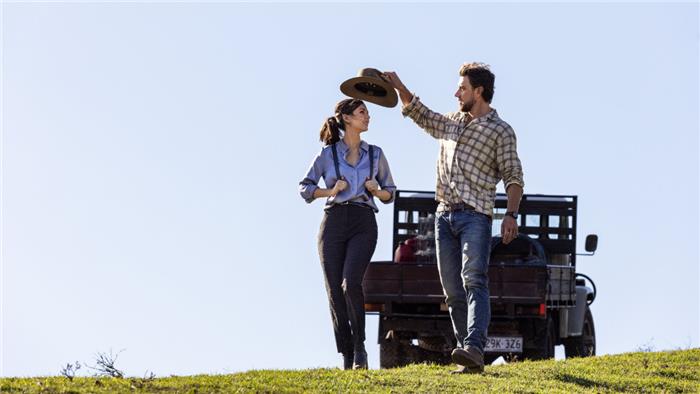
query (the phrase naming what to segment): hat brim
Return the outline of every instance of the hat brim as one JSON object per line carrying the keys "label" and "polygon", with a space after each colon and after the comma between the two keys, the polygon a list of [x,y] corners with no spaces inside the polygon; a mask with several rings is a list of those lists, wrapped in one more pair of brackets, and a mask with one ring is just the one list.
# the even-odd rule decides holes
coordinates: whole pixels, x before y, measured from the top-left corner
{"label": "hat brim", "polygon": [[342,93],[350,97],[359,99],[373,103],[382,106],[391,108],[396,106],[398,102],[398,97],[393,87],[388,83],[378,78],[366,77],[355,77],[345,81],[339,86]]}

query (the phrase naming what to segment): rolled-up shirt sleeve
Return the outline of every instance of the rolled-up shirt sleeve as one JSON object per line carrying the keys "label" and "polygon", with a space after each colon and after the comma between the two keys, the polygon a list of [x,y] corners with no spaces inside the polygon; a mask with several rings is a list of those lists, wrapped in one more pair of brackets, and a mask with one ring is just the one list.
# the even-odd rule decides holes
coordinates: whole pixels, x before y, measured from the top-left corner
{"label": "rolled-up shirt sleeve", "polygon": [[381,149],[377,168],[377,175],[376,179],[382,190],[386,190],[391,194],[391,198],[387,201],[383,201],[380,199],[383,203],[388,204],[393,202],[395,197],[396,186],[393,179],[388,162],[384,153]]}
{"label": "rolled-up shirt sleeve", "polygon": [[512,184],[517,184],[524,189],[524,183],[522,165],[517,153],[517,145],[515,133],[511,127],[507,127],[498,140],[496,150],[496,158],[498,169],[501,175],[506,190]]}
{"label": "rolled-up shirt sleeve", "polygon": [[303,180],[299,182],[299,189],[301,197],[308,203],[314,202],[314,191],[319,188],[318,182],[323,174],[322,150],[314,159],[306,175]]}

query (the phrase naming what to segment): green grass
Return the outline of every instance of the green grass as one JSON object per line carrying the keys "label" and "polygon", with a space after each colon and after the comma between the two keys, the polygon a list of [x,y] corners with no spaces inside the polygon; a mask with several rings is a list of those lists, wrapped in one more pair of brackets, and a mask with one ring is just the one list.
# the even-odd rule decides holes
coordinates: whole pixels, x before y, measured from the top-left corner
{"label": "green grass", "polygon": [[479,375],[450,375],[451,366],[416,365],[390,370],[344,371],[338,369],[284,370],[263,370],[223,375],[206,375],[160,378],[150,380],[137,378],[75,378],[71,381],[66,377],[10,378],[0,379],[1,392],[41,392],[74,393],[151,392],[156,393],[179,392],[201,393],[218,392],[243,392],[282,393],[315,392],[337,393],[342,392],[416,393],[510,392],[526,393],[537,392],[689,392],[700,393],[700,348],[666,352],[646,352],[557,361],[521,362],[498,366],[487,366],[485,372]]}

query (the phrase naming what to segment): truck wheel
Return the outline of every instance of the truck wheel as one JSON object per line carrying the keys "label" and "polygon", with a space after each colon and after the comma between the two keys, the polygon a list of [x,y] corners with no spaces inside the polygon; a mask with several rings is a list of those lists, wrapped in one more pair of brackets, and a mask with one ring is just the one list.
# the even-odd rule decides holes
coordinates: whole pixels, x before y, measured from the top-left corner
{"label": "truck wheel", "polygon": [[452,348],[445,338],[441,336],[437,337],[422,337],[417,340],[419,348],[432,352],[445,353],[451,353]]}
{"label": "truck wheel", "polygon": [[447,365],[452,363],[451,351],[447,352],[443,350],[441,351],[437,351],[427,350],[418,346],[410,346],[411,351],[409,356],[406,360],[406,364],[420,364],[425,363],[432,364]]}
{"label": "truck wheel", "polygon": [[595,332],[594,323],[590,309],[586,306],[586,311],[584,317],[583,327],[581,336],[571,337],[567,338],[564,342],[566,358],[594,356],[596,351]]}
{"label": "truck wheel", "polygon": [[538,344],[537,348],[531,349],[525,349],[523,356],[527,359],[535,360],[550,359],[555,357],[556,333],[554,329],[554,324],[552,318],[548,317],[546,321],[539,330],[536,331],[537,339],[536,341]]}
{"label": "truck wheel", "polygon": [[380,368],[384,369],[400,367],[405,365],[405,350],[399,340],[393,340],[391,341],[385,341],[380,344],[380,353],[379,358],[380,364]]}

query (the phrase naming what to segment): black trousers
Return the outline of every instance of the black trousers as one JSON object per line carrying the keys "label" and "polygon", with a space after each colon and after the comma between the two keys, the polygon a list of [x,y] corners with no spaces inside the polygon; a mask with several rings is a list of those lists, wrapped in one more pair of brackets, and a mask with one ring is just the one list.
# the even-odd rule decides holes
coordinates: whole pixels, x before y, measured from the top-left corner
{"label": "black trousers", "polygon": [[349,354],[353,352],[354,346],[362,344],[365,339],[365,321],[364,298],[362,283],[365,272],[376,247],[377,229],[375,214],[371,208],[357,205],[336,205],[326,210],[321,224],[318,239],[318,248],[325,279],[337,349],[339,353]]}

